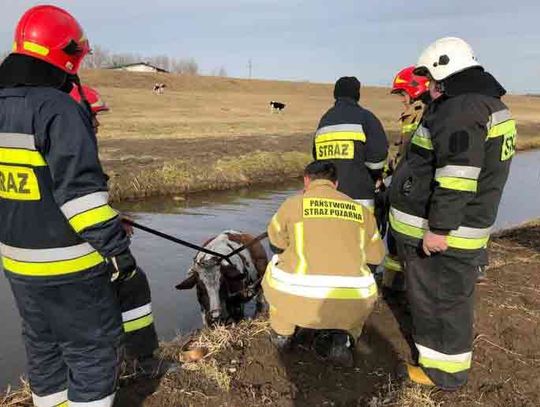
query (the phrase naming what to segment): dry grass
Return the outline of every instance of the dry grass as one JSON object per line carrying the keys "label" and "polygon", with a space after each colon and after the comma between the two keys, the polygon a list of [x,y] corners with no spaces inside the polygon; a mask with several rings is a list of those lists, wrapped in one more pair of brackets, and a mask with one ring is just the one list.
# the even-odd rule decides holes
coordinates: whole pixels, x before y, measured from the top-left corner
{"label": "dry grass", "polygon": [[13,390],[8,386],[4,395],[0,395],[0,407],[29,407],[33,406],[31,393],[28,381],[24,378],[21,378],[21,386],[18,390]]}
{"label": "dry grass", "polygon": [[304,168],[311,159],[310,154],[297,152],[288,152],[281,154],[266,152],[256,152],[252,154],[220,159],[216,162],[202,163],[179,159],[166,162],[159,168],[144,168],[137,174],[131,174],[128,183],[125,177],[110,180],[111,198],[114,201],[158,195],[167,195],[189,193],[210,190],[221,190],[239,187],[261,182],[263,179],[267,182],[280,181],[286,178],[300,177]]}
{"label": "dry grass", "polygon": [[[278,81],[246,80],[226,78],[116,72],[104,70],[83,71],[83,80],[98,88],[112,109],[111,113],[102,116],[101,138],[186,138],[212,136],[226,137],[233,135],[285,135],[313,133],[321,116],[333,103],[333,85]],[[520,125],[519,149],[540,145],[540,119],[537,113],[540,109],[540,98],[525,96],[507,96],[505,100]],[[399,131],[398,121],[401,106],[397,98],[393,97],[386,88],[366,87],[362,89],[362,104],[373,111],[382,121],[387,131]],[[270,114],[269,100],[280,100],[288,105],[282,114]],[[165,94],[160,96],[152,94],[151,89],[155,82],[163,82],[168,85]]]}

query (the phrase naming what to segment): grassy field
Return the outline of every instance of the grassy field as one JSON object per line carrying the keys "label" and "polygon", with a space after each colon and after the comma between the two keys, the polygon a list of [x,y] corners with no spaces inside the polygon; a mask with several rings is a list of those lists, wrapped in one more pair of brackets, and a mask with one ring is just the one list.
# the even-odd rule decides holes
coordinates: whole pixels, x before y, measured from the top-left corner
{"label": "grassy field", "polygon": [[[117,200],[159,194],[184,193],[206,189],[217,189],[274,180],[284,176],[297,176],[306,162],[310,159],[311,136],[321,116],[333,103],[332,85],[294,82],[252,80],[161,74],[144,74],[94,70],[82,72],[82,81],[98,88],[111,108],[111,112],[101,116],[100,140],[102,159],[107,172],[113,175],[113,195]],[[540,98],[525,96],[509,96],[505,98],[518,122],[520,135],[517,148],[524,149],[540,146]],[[366,87],[362,89],[361,103],[372,111],[381,119],[391,139],[396,138],[399,130],[398,119],[400,111],[399,101],[385,88]],[[271,99],[287,103],[285,111],[279,114],[272,114],[268,104]],[[264,163],[272,162],[269,169],[258,166],[253,174],[252,156],[265,157]],[[164,82],[167,87],[164,95],[154,95],[151,90],[155,82]],[[295,153],[293,160],[290,155],[284,160],[285,153]],[[222,164],[223,159],[229,163],[225,169]]]}

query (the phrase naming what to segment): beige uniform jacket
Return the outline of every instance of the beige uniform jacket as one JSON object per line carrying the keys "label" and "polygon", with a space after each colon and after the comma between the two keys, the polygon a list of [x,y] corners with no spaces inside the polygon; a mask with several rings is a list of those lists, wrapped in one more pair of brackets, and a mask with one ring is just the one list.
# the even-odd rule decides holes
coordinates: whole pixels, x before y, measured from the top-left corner
{"label": "beige uniform jacket", "polygon": [[263,284],[264,293],[271,307],[271,323],[275,331],[284,335],[293,334],[295,326],[316,329],[340,329],[348,331],[355,336],[360,334],[363,324],[371,310],[377,294],[376,284],[367,264],[379,264],[384,256],[384,248],[372,213],[366,208],[334,189],[330,181],[318,180],[313,182],[305,193],[288,199],[280,208],[268,227],[270,244],[284,251],[273,258],[269,265]]}

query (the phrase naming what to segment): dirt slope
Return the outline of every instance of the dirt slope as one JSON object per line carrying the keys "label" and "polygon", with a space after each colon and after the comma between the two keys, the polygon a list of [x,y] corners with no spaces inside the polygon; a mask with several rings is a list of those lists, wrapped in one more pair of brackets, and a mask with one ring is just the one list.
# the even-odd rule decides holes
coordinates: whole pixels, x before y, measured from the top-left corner
{"label": "dirt slope", "polygon": [[[198,363],[188,363],[180,373],[170,375],[158,382],[146,383],[146,387],[128,386],[121,390],[118,407],[137,406],[151,407],[164,406],[365,406],[427,407],[436,406],[461,407],[479,406],[494,407],[534,407],[540,404],[540,225],[508,231],[491,243],[491,263],[488,282],[478,288],[478,302],[476,310],[476,332],[474,360],[470,382],[462,391],[454,393],[431,392],[403,384],[396,376],[396,370],[402,361],[410,359],[410,350],[401,333],[391,308],[382,299],[368,322],[362,339],[358,346],[356,367],[351,369],[333,367],[309,351],[310,341],[305,338],[292,353],[281,354],[275,350],[268,338],[268,327],[265,322],[245,323],[232,328],[203,333],[198,343],[212,350],[212,354]],[[179,359],[181,341],[164,346],[164,355]]]}

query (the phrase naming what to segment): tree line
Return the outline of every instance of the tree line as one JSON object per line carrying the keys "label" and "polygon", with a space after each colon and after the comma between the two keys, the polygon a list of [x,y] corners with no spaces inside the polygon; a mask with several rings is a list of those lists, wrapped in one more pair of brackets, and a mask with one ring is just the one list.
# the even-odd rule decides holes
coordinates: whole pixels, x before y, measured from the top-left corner
{"label": "tree line", "polygon": [[[114,67],[124,65],[141,62],[145,62],[170,72],[180,74],[195,75],[199,75],[199,67],[196,61],[192,58],[176,58],[165,55],[156,55],[146,57],[137,53],[118,53],[112,52],[98,45],[92,47],[92,53],[87,56],[83,62],[83,68],[94,69]],[[226,77],[227,73],[224,67],[213,69],[212,75]],[[0,62],[9,54],[9,51],[0,52]]]}

